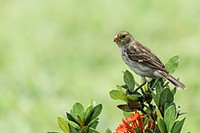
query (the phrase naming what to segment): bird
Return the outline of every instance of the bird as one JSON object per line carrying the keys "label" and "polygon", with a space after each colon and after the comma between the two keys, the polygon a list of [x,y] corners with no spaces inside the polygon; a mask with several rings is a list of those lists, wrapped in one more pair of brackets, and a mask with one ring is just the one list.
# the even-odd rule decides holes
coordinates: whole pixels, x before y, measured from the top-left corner
{"label": "bird", "polygon": [[166,69],[164,64],[161,61],[150,49],[146,47],[136,40],[134,38],[130,33],[124,30],[117,32],[114,36],[114,42],[118,45],[120,50],[121,56],[123,60],[128,66],[128,67],[138,75],[140,76],[142,80],[142,84],[138,86],[138,88],[136,89],[141,88],[141,87],[147,83],[146,77],[151,78],[164,78],[168,80],[170,82],[176,87],[180,88],[185,89],[185,85],[179,81],[171,75],[169,73]]}

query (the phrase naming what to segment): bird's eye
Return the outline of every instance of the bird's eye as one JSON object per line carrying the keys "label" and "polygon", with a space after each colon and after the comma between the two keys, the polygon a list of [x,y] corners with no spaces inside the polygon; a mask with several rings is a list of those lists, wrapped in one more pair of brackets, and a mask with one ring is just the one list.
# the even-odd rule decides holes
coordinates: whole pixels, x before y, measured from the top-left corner
{"label": "bird's eye", "polygon": [[125,38],[125,35],[122,35],[122,38]]}

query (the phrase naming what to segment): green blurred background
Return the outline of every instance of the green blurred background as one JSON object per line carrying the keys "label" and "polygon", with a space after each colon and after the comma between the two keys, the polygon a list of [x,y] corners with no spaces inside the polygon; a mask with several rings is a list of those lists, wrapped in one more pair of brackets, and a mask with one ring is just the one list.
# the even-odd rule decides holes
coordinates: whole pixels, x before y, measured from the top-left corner
{"label": "green blurred background", "polygon": [[[184,126],[183,132],[190,131],[194,133],[199,132],[200,114],[200,85],[199,81],[200,59],[200,48],[199,44],[200,40],[200,0],[194,0],[187,1],[179,0],[156,0],[152,1],[142,0],[109,0],[105,1],[95,0],[59,0],[55,1],[51,0],[1,0],[0,3],[0,132],[31,133],[41,133],[49,131],[60,131],[57,121],[57,116],[64,116],[65,111],[68,111],[74,103],[78,101],[87,106],[92,97],[98,103],[102,103],[104,107],[100,119],[100,123],[98,129],[103,133],[108,126],[113,130],[121,123],[122,113],[115,106],[122,102],[110,100],[109,91],[114,88],[116,84],[122,84],[122,72],[128,68],[121,59],[117,45],[113,41],[113,37],[115,32],[123,29],[127,30],[133,34],[135,38],[148,47],[160,57],[163,62],[165,62],[174,55],[180,55],[180,62],[178,70],[174,74],[175,77],[179,77],[187,86],[187,91],[180,90],[176,96],[176,103],[181,106],[182,110],[188,112],[186,122]],[[139,77],[135,75],[135,78],[139,81]]]}

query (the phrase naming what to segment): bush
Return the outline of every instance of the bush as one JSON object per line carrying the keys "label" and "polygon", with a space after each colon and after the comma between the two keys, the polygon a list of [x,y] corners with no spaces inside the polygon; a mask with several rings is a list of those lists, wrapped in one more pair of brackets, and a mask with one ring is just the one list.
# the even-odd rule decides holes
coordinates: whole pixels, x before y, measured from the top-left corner
{"label": "bush", "polygon": [[[112,99],[116,100],[120,100],[126,103],[116,106],[123,111],[125,117],[116,129],[115,133],[176,133],[180,133],[184,123],[186,116],[180,120],[180,116],[186,113],[180,111],[180,106],[177,106],[174,101],[177,88],[169,86],[169,82],[164,79],[159,78],[153,79],[140,88],[135,87],[139,84],[134,80],[133,75],[127,70],[126,70],[123,77],[124,81],[124,85],[116,85],[116,89],[110,91],[110,95]],[[102,104],[95,105],[93,99],[91,103],[85,110],[81,103],[75,103],[70,112],[71,113],[66,113],[67,118],[58,117],[58,123],[60,127],[64,133],[99,133],[96,129],[99,122],[99,118],[98,117],[102,110]],[[166,67],[169,73],[173,73],[177,69],[178,65],[179,56],[174,56],[167,62]],[[111,133],[111,129],[107,129],[105,133]]]}

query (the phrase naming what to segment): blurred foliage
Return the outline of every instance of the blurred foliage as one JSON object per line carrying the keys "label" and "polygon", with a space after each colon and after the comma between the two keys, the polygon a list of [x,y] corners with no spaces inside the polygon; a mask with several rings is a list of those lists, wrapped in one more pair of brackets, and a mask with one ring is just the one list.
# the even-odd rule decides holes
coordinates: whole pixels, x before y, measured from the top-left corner
{"label": "blurred foliage", "polygon": [[[95,0],[91,1],[87,0],[63,0],[53,1],[45,0],[41,1],[37,0],[24,0],[20,1],[14,0],[1,0],[0,9],[0,87],[0,132],[12,132],[19,133],[24,132],[28,133],[43,132],[54,130],[58,127],[55,118],[66,110],[70,108],[75,100],[87,103],[92,94],[97,102],[104,104],[104,109],[99,128],[108,127],[114,129],[120,121],[116,121],[116,115],[121,116],[121,112],[113,112],[113,106],[118,103],[109,102],[110,99],[107,93],[112,86],[117,82],[121,82],[121,74],[120,70],[128,69],[126,65],[121,61],[118,49],[113,40],[113,36],[116,31],[124,29],[133,34],[137,40],[144,44],[161,57],[164,62],[173,55],[179,55],[180,59],[179,70],[173,75],[176,77],[181,77],[181,81],[187,86],[187,93],[180,91],[177,95],[176,103],[182,105],[182,109],[188,112],[188,116],[183,131],[199,132],[200,113],[200,108],[199,103],[200,85],[198,76],[200,65],[200,50],[199,46],[200,38],[200,29],[199,25],[200,21],[199,12],[200,1],[196,0],[186,1],[179,0],[173,1],[162,0],[146,1],[126,0],[128,1],[115,0],[103,1]],[[139,78],[137,75],[133,77]],[[106,121],[109,117],[110,121]]]}

